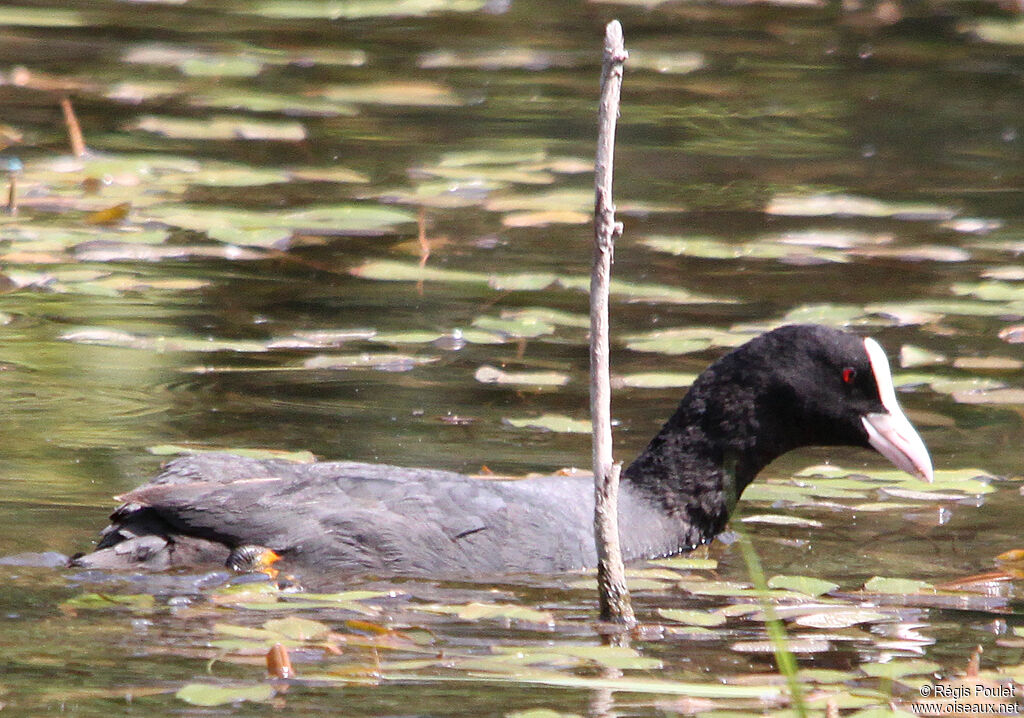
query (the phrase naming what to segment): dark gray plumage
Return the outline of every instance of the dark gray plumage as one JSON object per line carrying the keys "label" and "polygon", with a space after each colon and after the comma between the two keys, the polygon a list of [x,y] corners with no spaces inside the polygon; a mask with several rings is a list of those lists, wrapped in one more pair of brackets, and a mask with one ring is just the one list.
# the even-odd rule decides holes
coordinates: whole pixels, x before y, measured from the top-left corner
{"label": "dark gray plumage", "polygon": [[[290,559],[331,573],[445,575],[562,571],[594,566],[592,479],[556,476],[525,480],[481,480],[450,472],[350,462],[297,463],[248,459],[225,453],[176,458],[151,482],[125,495],[94,553],[73,558],[74,565],[107,568],[138,566],[157,568],[225,560],[233,547],[262,545]],[[673,554],[706,542],[721,531],[744,488],[772,459],[796,447],[812,445],[848,445],[874,448],[904,468],[930,479],[931,467],[926,449],[896,403],[884,355],[873,341],[818,325],[783,327],[751,341],[716,362],[698,378],[674,414],[640,456],[623,472],[619,511],[622,549],[626,560]]]}

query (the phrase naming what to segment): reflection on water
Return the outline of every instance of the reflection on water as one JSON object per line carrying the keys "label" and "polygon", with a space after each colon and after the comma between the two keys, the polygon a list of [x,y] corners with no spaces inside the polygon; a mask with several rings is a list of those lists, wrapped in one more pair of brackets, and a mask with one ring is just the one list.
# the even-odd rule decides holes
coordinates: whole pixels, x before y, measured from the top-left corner
{"label": "reflection on water", "polygon": [[[18,214],[0,216],[0,350],[0,553],[84,550],[102,525],[112,498],[154,471],[162,459],[146,450],[168,444],[310,450],[323,457],[520,474],[589,463],[586,435],[533,429],[540,416],[586,418],[586,307],[592,155],[600,28],[613,15],[622,20],[633,59],[627,68],[617,159],[617,201],[627,231],[618,248],[613,323],[617,454],[627,461],[671,413],[688,378],[737,341],[784,320],[848,325],[877,337],[896,358],[903,402],[941,469],[977,468],[997,477],[967,491],[952,479],[928,495],[859,478],[794,476],[823,459],[879,477],[883,463],[857,451],[809,451],[777,461],[739,512],[769,575],[813,576],[855,592],[875,575],[938,583],[991,568],[996,554],[1017,547],[1022,316],[1020,24],[994,7],[817,7],[639,4],[427,1],[326,3],[49,3],[0,7],[0,169],[17,168]],[[595,679],[618,664],[628,680],[771,685],[774,660],[756,648],[763,626],[738,589],[710,582],[747,580],[737,547],[721,540],[710,551],[717,568],[649,567],[632,577],[646,631],[626,657],[583,651],[597,644],[587,577],[521,577],[490,583],[297,580],[335,597],[313,606],[223,600],[225,576],[101,576],[19,566],[0,566],[5,665],[0,700],[31,714],[59,707],[85,716],[123,709],[128,694],[147,710],[181,710],[175,691],[193,682],[261,685],[269,621],[293,615],[327,626],[326,640],[293,639],[299,675],[325,674],[272,699],[294,712],[335,712],[341,695],[348,715],[499,715],[541,707],[577,715],[593,711]],[[803,669],[837,669],[804,676],[839,696],[844,711],[909,698],[915,678],[889,686],[865,675],[884,661],[910,661],[907,676],[961,671],[974,644],[985,645],[983,666],[1019,675],[1011,586],[993,598],[870,597],[881,617],[835,613],[831,628],[787,618]],[[768,696],[679,697],[670,687],[633,685],[615,696],[619,713],[761,711],[783,706]],[[72,98],[90,154],[71,159],[58,100]],[[151,604],[91,605],[88,594],[156,596]],[[725,620],[692,626],[658,609],[697,609]],[[384,592],[341,605],[335,593],[350,589]]]}

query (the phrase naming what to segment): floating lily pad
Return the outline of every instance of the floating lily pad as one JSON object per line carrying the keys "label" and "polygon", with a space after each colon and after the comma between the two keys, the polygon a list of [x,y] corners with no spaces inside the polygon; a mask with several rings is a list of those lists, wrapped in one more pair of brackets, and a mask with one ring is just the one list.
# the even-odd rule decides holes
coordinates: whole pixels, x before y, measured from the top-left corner
{"label": "floating lily pad", "polygon": [[262,113],[279,113],[294,117],[311,116],[315,117],[354,116],[358,114],[358,109],[353,105],[321,98],[262,92],[246,92],[237,88],[231,88],[191,95],[187,103],[193,106],[226,110],[243,110]]}
{"label": "floating lily pad", "polygon": [[674,569],[697,570],[715,570],[718,566],[718,561],[714,559],[699,558],[695,558],[684,556],[669,558],[652,560],[647,562],[649,563]]}
{"label": "floating lily pad", "polygon": [[148,336],[114,329],[98,327],[90,327],[67,331],[60,335],[60,339],[76,343],[112,347],[118,347],[158,352],[213,352],[222,351],[252,353],[259,353],[267,351],[267,342],[253,340],[224,340],[211,337],[207,338],[178,336]]}
{"label": "floating lily pad", "polygon": [[396,106],[438,107],[455,107],[464,103],[450,87],[431,82],[408,82],[392,81],[361,85],[337,85],[327,87],[320,91],[320,96],[330,100],[345,103]]}
{"label": "floating lily pad", "polygon": [[947,357],[941,354],[934,352],[912,345],[903,345],[900,350],[900,366],[904,368],[941,364],[947,362]]}
{"label": "floating lily pad", "polygon": [[60,605],[61,610],[67,612],[79,610],[87,610],[124,609],[148,611],[155,607],[155,596],[147,594],[85,593],[64,601]]}
{"label": "floating lily pad", "polygon": [[569,375],[561,372],[509,372],[487,365],[481,365],[474,374],[474,378],[481,383],[493,384],[539,386],[563,386],[569,382]]}
{"label": "floating lily pad", "polygon": [[433,604],[416,606],[416,610],[434,613],[452,614],[464,620],[473,621],[483,619],[504,619],[520,621],[528,623],[553,624],[554,618],[550,612],[534,609],[517,604],[489,603],[474,602],[462,605],[443,605]]}
{"label": "floating lily pad", "polygon": [[587,434],[591,433],[591,423],[588,421],[576,419],[563,415],[555,414],[545,414],[537,417],[523,418],[507,418],[502,421],[515,428],[527,428],[562,433],[574,433]]}
{"label": "floating lily pad", "polygon": [[993,389],[979,389],[964,391],[955,391],[951,394],[958,403],[971,404],[1016,405],[1024,404],[1024,389],[1018,388],[995,388]]}
{"label": "floating lily pad", "polygon": [[518,317],[500,318],[483,316],[473,320],[473,326],[479,329],[511,338],[534,338],[551,334],[555,331],[555,326],[531,315],[519,315]]}
{"label": "floating lily pad", "polygon": [[503,310],[500,315],[504,319],[512,319],[538,321],[558,326],[562,326],[589,329],[590,325],[590,316],[583,314],[579,314],[541,307],[513,310]]}
{"label": "floating lily pad", "polygon": [[298,142],[306,139],[306,131],[303,125],[295,121],[275,122],[256,120],[245,117],[216,117],[208,119],[175,118],[171,117],[145,116],[135,121],[129,128],[144,131],[176,139],[221,140],[264,140]]}
{"label": "floating lily pad", "polygon": [[[561,276],[546,274],[487,274],[476,271],[442,268],[392,260],[370,260],[349,270],[355,276],[370,279],[388,281],[432,281],[489,285],[497,289],[537,290],[548,288],[553,283],[564,288],[589,292],[590,277]],[[729,303],[736,300],[714,297],[693,293],[681,288],[662,285],[611,280],[610,293],[627,301],[642,302],[658,302],[684,304],[695,303]]]}
{"label": "floating lily pad", "polygon": [[316,455],[308,451],[291,451],[261,448],[220,447],[199,447],[187,445],[164,444],[147,447],[146,451],[157,456],[196,455],[210,453],[228,453],[248,458],[284,460],[296,463],[311,463],[316,461]]}
{"label": "floating lily pad", "polygon": [[368,204],[349,204],[317,207],[291,211],[249,211],[230,208],[217,208],[201,207],[183,208],[175,206],[147,208],[148,219],[169,225],[204,233],[212,239],[249,246],[277,246],[296,233],[334,235],[348,233],[381,232],[415,220],[414,216],[400,209]]}
{"label": "floating lily pad", "polygon": [[53,7],[41,7],[8,6],[0,8],[0,26],[69,27],[78,27],[87,25],[88,21],[83,13],[76,10]]}
{"label": "floating lily pad", "polygon": [[695,610],[680,609],[658,608],[657,611],[658,615],[665,619],[693,626],[713,627],[722,625],[727,621],[726,616],[719,613]]}
{"label": "floating lily pad", "polygon": [[811,528],[818,528],[823,526],[822,522],[815,520],[788,515],[778,514],[755,514],[746,516],[740,520],[744,523],[756,523],[786,526],[797,526]]}
{"label": "floating lily pad", "polygon": [[703,328],[675,328],[657,330],[640,334],[628,335],[624,337],[626,347],[635,351],[678,355],[702,351],[714,347],[736,347],[747,341],[750,337],[743,334]]}
{"label": "floating lily pad", "polygon": [[174,694],[178,699],[190,704],[209,707],[250,702],[269,702],[277,692],[270,683],[260,683],[248,685],[235,686],[201,683],[193,683],[182,687]]}
{"label": "floating lily pad", "polygon": [[816,597],[830,592],[839,588],[838,584],[821,579],[803,576],[774,575],[767,582],[768,588],[785,589]]}
{"label": "floating lily pad", "polygon": [[689,387],[698,375],[694,373],[654,372],[642,372],[615,376],[611,378],[612,387],[649,388],[678,388]]}
{"label": "floating lily pad", "polygon": [[983,41],[995,44],[1014,45],[1024,45],[1024,20],[1016,19],[1012,20],[1006,19],[984,18],[969,22],[967,26],[970,32]]}
{"label": "floating lily pad", "polygon": [[511,69],[534,70],[543,70],[555,65],[567,65],[571,60],[566,54],[526,47],[509,47],[503,46],[497,49],[469,52],[457,52],[449,50],[437,50],[422,54],[418,61],[418,67],[430,69],[455,68],[473,68],[491,71]]}
{"label": "floating lily pad", "polygon": [[845,262],[849,260],[841,253],[793,244],[787,244],[771,240],[740,243],[730,243],[706,237],[648,237],[641,243],[655,250],[678,256],[682,255],[708,259],[765,259],[795,261]]}
{"label": "floating lily pad", "polygon": [[766,214],[793,216],[846,216],[934,221],[951,219],[959,212],[954,209],[937,205],[910,203],[888,202],[867,197],[839,194],[817,194],[813,195],[780,195],[773,198],[765,209]]}
{"label": "floating lily pad", "polygon": [[1008,357],[992,356],[965,357],[954,358],[953,365],[957,369],[979,370],[986,371],[990,370],[995,371],[1014,371],[1024,368],[1024,361]]}
{"label": "floating lily pad", "polygon": [[864,590],[875,593],[894,594],[906,595],[919,593],[933,588],[929,583],[924,581],[911,579],[883,577],[876,576],[870,579],[864,584]]}
{"label": "floating lily pad", "polygon": [[268,620],[263,624],[266,630],[292,640],[301,641],[315,640],[325,638],[331,631],[330,627],[321,622],[296,616],[290,616],[285,618]]}
{"label": "floating lily pad", "polygon": [[843,607],[836,608],[796,617],[793,622],[800,626],[834,630],[853,626],[864,623],[876,623],[880,621],[891,621],[895,617],[891,615],[867,609]]}
{"label": "floating lily pad", "polygon": [[508,227],[543,227],[555,224],[569,224],[573,225],[586,224],[592,220],[592,216],[586,213],[570,210],[543,210],[545,211],[515,212],[507,214],[502,218],[502,224]]}
{"label": "floating lily pad", "polygon": [[869,676],[897,680],[908,676],[932,674],[942,670],[941,664],[921,659],[910,659],[908,660],[896,660],[883,663],[866,663],[859,666],[860,670]]}
{"label": "floating lily pad", "polygon": [[631,71],[638,70],[648,70],[663,74],[687,74],[702,69],[705,65],[705,57],[699,52],[661,52],[631,49],[628,64]]}
{"label": "floating lily pad", "polygon": [[990,281],[971,283],[956,283],[951,286],[952,293],[963,296],[972,296],[982,300],[1003,302],[1018,301],[1024,300],[1024,286],[1006,282]]}
{"label": "floating lily pad", "polygon": [[414,330],[407,331],[383,332],[376,332],[372,337],[368,337],[368,340],[372,342],[392,344],[425,344],[437,341],[445,336],[443,333],[434,331]]}
{"label": "floating lily pad", "polygon": [[[804,654],[823,653],[831,650],[831,643],[823,639],[805,638],[801,639],[789,639],[785,641],[786,650],[796,654]],[[732,650],[743,653],[760,653],[771,654],[777,651],[776,643],[767,639],[763,641],[742,641],[736,642],[731,645]]]}
{"label": "floating lily pad", "polygon": [[303,362],[302,366],[307,369],[314,370],[336,370],[373,369],[383,371],[400,372],[409,371],[418,366],[438,361],[438,357],[392,353],[379,353],[366,352],[357,354],[333,355],[320,355],[311,357]]}
{"label": "floating lily pad", "polygon": [[959,247],[950,246],[920,245],[903,247],[864,247],[851,249],[849,253],[855,256],[885,259],[894,259],[909,262],[965,262],[971,258],[971,253]]}

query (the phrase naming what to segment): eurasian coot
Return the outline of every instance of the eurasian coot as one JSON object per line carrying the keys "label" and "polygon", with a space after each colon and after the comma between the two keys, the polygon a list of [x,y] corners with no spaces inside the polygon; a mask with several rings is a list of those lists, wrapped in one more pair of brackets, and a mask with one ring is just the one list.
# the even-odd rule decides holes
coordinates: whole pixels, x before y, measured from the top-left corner
{"label": "eurasian coot", "polygon": [[[453,472],[350,462],[293,463],[280,460],[256,460],[222,453],[175,458],[154,480],[124,495],[94,553],[73,558],[74,565],[100,568],[165,567],[239,558],[256,545],[318,570],[348,574],[480,575],[507,572],[554,572],[594,566],[596,559],[593,535],[593,483],[589,477],[554,476],[525,480],[480,480]],[[898,405],[885,353],[876,341],[818,325],[792,325],[765,333],[723,356],[698,377],[672,417],[622,474],[619,511],[622,549],[626,560],[672,555],[711,540],[724,526],[742,491],[771,460],[797,447],[839,445],[873,448],[900,468],[930,482],[933,468],[925,445]]]}

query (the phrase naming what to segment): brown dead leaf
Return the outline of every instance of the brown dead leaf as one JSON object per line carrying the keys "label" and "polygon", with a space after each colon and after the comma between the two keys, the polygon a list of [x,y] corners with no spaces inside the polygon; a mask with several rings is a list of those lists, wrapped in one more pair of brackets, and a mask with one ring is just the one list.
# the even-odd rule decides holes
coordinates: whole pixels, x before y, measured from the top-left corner
{"label": "brown dead leaf", "polygon": [[131,207],[131,203],[125,202],[103,209],[92,212],[86,216],[85,221],[87,224],[98,225],[110,225],[118,223],[126,218]]}

